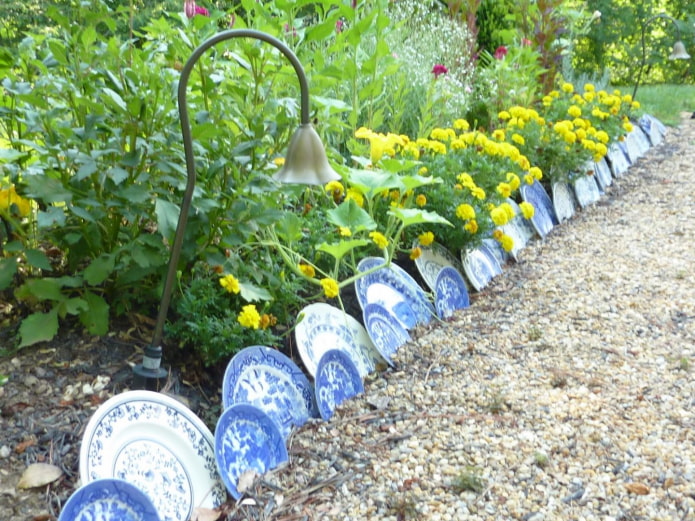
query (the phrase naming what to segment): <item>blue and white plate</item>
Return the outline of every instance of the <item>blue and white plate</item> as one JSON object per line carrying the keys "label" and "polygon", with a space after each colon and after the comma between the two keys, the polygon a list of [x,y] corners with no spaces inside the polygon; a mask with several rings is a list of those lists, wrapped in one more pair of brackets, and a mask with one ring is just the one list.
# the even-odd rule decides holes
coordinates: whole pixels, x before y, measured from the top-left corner
{"label": "blue and white plate", "polygon": [[274,349],[264,346],[247,347],[236,353],[226,368],[222,386],[222,399],[224,409],[239,403],[246,403],[254,405],[264,411],[277,423],[282,435],[286,439],[294,426],[301,427],[309,418],[318,416],[313,385],[302,371],[289,357]]}
{"label": "blue and white plate", "polygon": [[499,241],[491,237],[487,237],[483,239],[482,243],[494,256],[498,263],[502,266],[508,263],[511,257],[510,253],[505,250]]}
{"label": "blue and white plate", "polygon": [[[407,272],[392,262],[389,267],[382,268],[357,279],[355,285],[357,298],[363,310],[369,302],[367,298],[367,289],[372,283],[377,282],[390,286],[404,297],[417,316],[417,323],[427,324],[434,315],[435,311],[425,292]],[[376,257],[368,257],[363,259],[358,263],[357,270],[362,273],[383,264],[384,259]]]}
{"label": "blue and white plate", "polygon": [[644,114],[638,123],[648,137],[652,146],[656,146],[662,142],[666,134],[666,127],[656,118],[648,114]]}
{"label": "blue and white plate", "polygon": [[650,147],[650,142],[648,137],[639,125],[633,125],[632,131],[628,133],[625,140],[629,156],[632,163],[646,154]]}
{"label": "blue and white plate", "polygon": [[236,404],[227,409],[219,419],[215,431],[215,458],[219,472],[227,489],[235,499],[239,499],[242,495],[237,488],[239,479],[246,471],[253,471],[261,475],[273,469],[289,459],[284,439],[281,434],[276,423],[262,410],[250,404]]}
{"label": "blue and white plate", "polygon": [[550,198],[540,182],[536,180],[532,185],[523,184],[520,189],[523,200],[533,205],[535,209],[535,213],[531,219],[531,223],[540,237],[544,239],[553,227],[559,224]]}
{"label": "blue and white plate", "polygon": [[379,282],[373,282],[366,287],[365,295],[366,303],[375,303],[380,305],[390,311],[392,315],[396,317],[405,329],[410,329],[416,326],[419,318],[410,303],[406,297],[387,284]]}
{"label": "blue and white plate", "polygon": [[494,277],[502,273],[502,268],[492,252],[483,244],[477,248],[470,250],[463,255],[462,262],[466,276],[475,290],[480,291],[486,287]]}
{"label": "blue and white plate", "polygon": [[422,247],[417,240],[413,242],[413,247],[420,247],[421,254],[414,262],[421,276],[431,291],[435,292],[436,280],[440,270],[445,267],[452,267],[462,273],[463,269],[460,261],[446,248],[440,244],[434,243],[427,247],[423,246]]}
{"label": "blue and white plate", "polygon": [[[503,226],[503,230],[506,234],[505,227],[511,225],[516,227],[520,236],[519,247],[520,249],[526,246],[529,241],[537,234],[530,220],[524,217],[518,204],[512,198],[507,198],[507,203],[511,205],[514,210],[515,214],[514,218],[510,222]],[[512,236],[514,234],[507,233]]]}
{"label": "blue and white plate", "polygon": [[573,184],[575,195],[579,204],[583,209],[599,201],[601,194],[594,175],[581,175],[575,180]]}
{"label": "blue and white plate", "polygon": [[349,356],[340,350],[329,350],[324,353],[318,365],[315,381],[316,394],[319,411],[322,418],[326,420],[330,419],[336,407],[346,400],[364,392],[362,380],[357,369]]}
{"label": "blue and white plate", "polygon": [[393,366],[392,357],[402,345],[410,340],[410,336],[407,331],[401,326],[397,319],[390,314],[388,310],[377,304],[372,303],[365,306],[363,313],[365,327],[374,344],[384,359]]}
{"label": "blue and white plate", "polygon": [[618,178],[623,176],[629,168],[630,164],[629,160],[624,149],[619,142],[614,142],[609,145],[607,157],[613,177]]}
{"label": "blue and white plate", "polygon": [[374,345],[363,325],[352,316],[346,313],[341,309],[326,303],[319,302],[305,306],[301,312],[307,323],[329,323],[335,326],[343,326],[348,328],[352,334],[353,345],[349,355],[363,378],[386,362]]}
{"label": "blue and white plate", "polygon": [[465,282],[459,271],[451,267],[445,267],[440,270],[438,275],[435,287],[436,301],[435,307],[440,318],[444,319],[448,318],[457,310],[469,307],[470,303],[469,296]]}
{"label": "blue and white plate", "polygon": [[62,508],[58,521],[161,521],[151,500],[137,487],[125,481],[116,479],[99,479],[82,486],[72,494]]}
{"label": "blue and white plate", "polygon": [[599,189],[605,192],[607,188],[611,185],[613,181],[611,172],[608,164],[605,158],[603,158],[594,164],[594,169],[596,177],[596,180],[599,186]]}
{"label": "blue and white plate", "polygon": [[80,451],[80,478],[84,485],[103,478],[114,478],[128,481],[144,492],[154,505],[162,521],[181,521],[189,519],[195,507],[215,508],[227,500],[227,494],[216,467],[213,435],[200,418],[174,398],[151,391],[129,391],[110,398],[95,411],[85,428]]}
{"label": "blue and white plate", "polygon": [[553,204],[557,219],[561,223],[572,218],[575,214],[576,210],[575,198],[573,192],[568,183],[559,181],[553,183],[552,188],[553,200]]}
{"label": "blue and white plate", "polygon": [[370,371],[368,362],[360,351],[351,328],[344,322],[329,320],[324,310],[306,307],[300,313],[294,330],[297,349],[306,369],[311,376],[315,376],[318,363],[323,354],[330,349],[339,349],[347,353],[353,360],[361,374],[366,374]]}

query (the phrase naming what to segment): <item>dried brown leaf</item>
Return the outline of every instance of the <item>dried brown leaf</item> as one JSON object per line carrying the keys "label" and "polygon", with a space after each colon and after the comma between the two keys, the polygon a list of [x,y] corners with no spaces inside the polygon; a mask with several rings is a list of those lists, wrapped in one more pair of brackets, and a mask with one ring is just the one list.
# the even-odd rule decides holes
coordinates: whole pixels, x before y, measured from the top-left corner
{"label": "dried brown leaf", "polygon": [[649,487],[642,483],[632,482],[634,483],[629,483],[625,485],[628,492],[633,493],[639,495],[647,495],[650,491]]}

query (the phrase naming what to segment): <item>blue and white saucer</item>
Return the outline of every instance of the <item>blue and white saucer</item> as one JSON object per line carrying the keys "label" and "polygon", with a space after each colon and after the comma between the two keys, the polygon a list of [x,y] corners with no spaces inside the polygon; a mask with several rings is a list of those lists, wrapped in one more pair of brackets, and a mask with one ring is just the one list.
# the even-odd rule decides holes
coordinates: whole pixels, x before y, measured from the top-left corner
{"label": "blue and white saucer", "polygon": [[392,357],[402,345],[410,340],[410,336],[407,331],[402,327],[397,319],[390,314],[388,310],[377,304],[373,303],[365,305],[363,312],[365,327],[374,344],[379,351],[381,355],[389,364],[393,365]]}
{"label": "blue and white saucer", "polygon": [[235,404],[244,403],[254,405],[265,412],[277,423],[282,435],[286,439],[294,426],[301,427],[309,418],[318,416],[313,385],[302,371],[289,357],[274,349],[264,346],[249,346],[236,353],[226,368],[222,386],[222,399],[224,410]]}
{"label": "blue and white saucer", "polygon": [[480,291],[486,287],[494,277],[502,273],[501,266],[492,252],[482,243],[480,246],[465,253],[462,258],[462,262],[466,276],[473,287],[476,291]]}
{"label": "blue and white saucer", "polygon": [[459,271],[451,267],[445,267],[440,270],[435,286],[436,303],[435,304],[439,318],[444,319],[448,318],[457,310],[469,307],[470,303],[469,297],[465,282]]}
{"label": "blue and white saucer", "polygon": [[594,164],[594,169],[597,182],[599,186],[599,189],[605,192],[608,187],[612,185],[613,180],[610,168],[605,158],[603,158]]}
{"label": "blue and white saucer", "polygon": [[288,455],[284,440],[276,423],[262,410],[252,405],[246,404],[236,404],[227,409],[219,419],[215,431],[215,458],[219,472],[227,489],[235,499],[239,499],[242,495],[237,488],[239,479],[246,471],[252,471],[261,475],[288,460]]}
{"label": "blue and white saucer", "polygon": [[441,269],[445,267],[452,267],[456,269],[461,273],[464,271],[460,261],[445,247],[435,242],[428,246],[420,246],[419,241],[415,240],[412,247],[418,247],[422,250],[420,256],[415,259],[415,264],[422,278],[433,293],[435,291],[436,281],[438,275]]}
{"label": "blue and white saucer", "polygon": [[151,500],[136,486],[123,480],[106,478],[93,481],[77,489],[69,498],[62,508],[58,521],[161,521]]}
{"label": "blue and white saucer", "polygon": [[343,352],[335,349],[326,351],[319,362],[315,379],[316,396],[319,410],[321,417],[326,420],[330,419],[336,407],[346,400],[364,392],[362,380],[358,371],[351,359]]}
{"label": "blue and white saucer", "polygon": [[595,178],[595,175],[581,175],[575,180],[573,184],[575,195],[579,204],[583,209],[599,201],[601,195],[600,190]]}
{"label": "blue and white saucer", "polygon": [[569,184],[563,181],[557,181],[552,184],[553,204],[557,219],[561,223],[570,219],[576,214],[576,207],[574,194]]}
{"label": "blue and white saucer", "polygon": [[546,237],[553,227],[559,224],[550,198],[540,182],[535,180],[533,185],[523,184],[520,189],[523,200],[533,205],[535,209],[534,215],[531,219],[532,224],[539,236],[542,238]]}

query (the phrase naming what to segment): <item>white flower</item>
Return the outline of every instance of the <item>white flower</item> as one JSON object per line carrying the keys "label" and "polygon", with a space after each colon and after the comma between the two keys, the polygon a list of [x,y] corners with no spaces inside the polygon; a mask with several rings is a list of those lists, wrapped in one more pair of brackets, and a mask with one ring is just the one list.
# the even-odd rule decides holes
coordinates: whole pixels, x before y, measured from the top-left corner
{"label": "white flower", "polygon": [[600,19],[602,14],[599,10],[595,10],[592,15],[591,19],[592,21],[598,19]]}

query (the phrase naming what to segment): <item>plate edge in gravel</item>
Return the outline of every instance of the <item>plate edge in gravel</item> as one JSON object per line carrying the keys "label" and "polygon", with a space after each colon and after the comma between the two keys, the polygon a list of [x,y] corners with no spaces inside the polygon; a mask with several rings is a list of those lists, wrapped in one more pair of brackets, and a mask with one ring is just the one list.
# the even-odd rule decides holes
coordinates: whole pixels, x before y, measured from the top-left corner
{"label": "plate edge in gravel", "polygon": [[440,318],[445,319],[452,315],[454,311],[469,307],[470,301],[465,282],[459,271],[451,267],[445,267],[441,269],[437,278],[436,289],[437,300],[435,305]]}
{"label": "plate edge in gravel", "polygon": [[[149,497],[141,490],[134,485],[124,480],[109,478],[103,478],[83,485],[72,493],[61,509],[58,521],[73,521],[77,519],[90,519],[85,516],[90,514],[89,506],[99,504],[100,500],[109,505],[109,511],[114,517],[117,513],[112,510],[115,502],[123,503],[128,513],[138,517],[127,517],[128,521],[160,521],[157,511]],[[97,521],[122,521],[122,518],[110,517],[105,519],[103,508],[96,512],[92,511],[91,513]]]}
{"label": "plate edge in gravel", "polygon": [[[390,313],[380,305],[372,303],[366,305],[363,311],[365,327],[376,348],[389,365],[393,366],[392,355],[395,354],[400,347],[411,339],[410,335]],[[376,329],[379,324],[384,324],[388,329],[387,333],[391,334],[394,341],[386,346],[383,341],[384,337]]]}
{"label": "plate edge in gravel", "polygon": [[[364,386],[358,371],[353,362],[347,354],[340,350],[333,349],[325,352],[319,362],[317,369],[315,383],[317,404],[322,418],[326,420],[331,418],[335,408],[346,400],[364,392]],[[338,365],[339,371],[332,371],[331,366]],[[340,380],[333,380],[340,377]]]}

